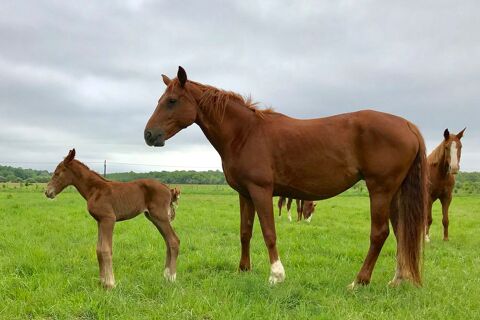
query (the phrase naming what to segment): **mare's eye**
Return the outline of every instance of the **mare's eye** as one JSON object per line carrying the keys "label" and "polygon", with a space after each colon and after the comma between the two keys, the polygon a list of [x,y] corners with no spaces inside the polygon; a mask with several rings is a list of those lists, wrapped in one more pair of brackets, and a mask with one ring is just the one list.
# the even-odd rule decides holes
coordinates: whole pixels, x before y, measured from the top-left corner
{"label": "mare's eye", "polygon": [[176,103],[178,101],[176,99],[170,98],[168,101],[169,105],[172,105]]}

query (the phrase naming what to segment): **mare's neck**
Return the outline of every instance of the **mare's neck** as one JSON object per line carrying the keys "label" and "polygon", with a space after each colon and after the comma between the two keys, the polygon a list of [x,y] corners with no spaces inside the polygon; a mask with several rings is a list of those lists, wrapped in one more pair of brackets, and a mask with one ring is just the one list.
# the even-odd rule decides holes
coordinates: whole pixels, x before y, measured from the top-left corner
{"label": "mare's neck", "polygon": [[239,101],[231,99],[226,106],[223,116],[219,116],[214,112],[209,112],[208,108],[216,108],[216,106],[206,106],[202,108],[197,107],[197,117],[195,122],[201,129],[207,138],[223,159],[235,147],[239,147],[243,144],[249,132],[258,120],[258,116],[252,110],[248,108]]}
{"label": "mare's neck", "polygon": [[73,160],[71,165],[74,178],[72,183],[84,199],[88,200],[92,194],[96,191],[97,188],[105,182],[104,180],[88,168],[77,161]]}

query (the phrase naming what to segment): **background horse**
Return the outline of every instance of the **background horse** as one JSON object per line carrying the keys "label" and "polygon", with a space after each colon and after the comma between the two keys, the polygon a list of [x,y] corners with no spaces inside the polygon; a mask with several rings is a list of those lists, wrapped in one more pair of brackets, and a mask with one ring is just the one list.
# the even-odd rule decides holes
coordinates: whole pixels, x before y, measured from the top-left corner
{"label": "background horse", "polygon": [[[318,200],[332,197],[348,189],[361,179],[365,179],[370,197],[371,219],[370,245],[363,265],[350,287],[354,288],[358,284],[368,284],[375,264],[384,243],[389,234],[389,218],[392,223],[397,242],[397,268],[392,284],[396,285],[407,277],[417,284],[421,283],[420,266],[425,228],[426,180],[426,161],[424,140],[415,125],[405,119],[384,113],[367,110],[323,118],[304,120],[295,119],[269,110],[259,111],[252,102],[233,92],[229,92],[188,80],[185,70],[179,66],[177,78],[173,80],[162,74],[163,80],[167,86],[145,128],[143,137],[149,146],[164,146],[165,142],[178,132],[194,123],[198,125],[221,157],[223,170],[228,184],[239,193],[241,216],[241,237],[242,252],[239,266],[240,270],[250,270],[250,243],[255,212],[257,212],[271,264],[269,281],[273,284],[284,280],[286,275],[277,250],[272,196],[283,196],[308,200]],[[293,156],[301,153],[307,145],[310,151],[301,157]]]}
{"label": "background horse", "polygon": [[[297,221],[300,221],[303,217],[307,222],[311,222],[311,219],[315,210],[316,205],[313,201],[307,200],[302,200],[296,199],[297,215]],[[279,210],[279,216],[281,216],[281,212],[282,208],[286,205],[288,216],[289,221],[292,221],[291,210],[292,198],[279,197],[277,205]]]}
{"label": "background horse", "polygon": [[56,168],[51,180],[48,184],[45,193],[48,198],[53,198],[69,185],[73,185],[87,202],[88,210],[91,215],[98,223],[98,231],[97,254],[100,272],[100,281],[105,288],[113,288],[115,284],[112,263],[112,239],[115,222],[130,219],[143,212],[150,221],[155,225],[162,235],[166,243],[167,249],[164,276],[167,280],[176,281],[176,261],[179,249],[179,240],[169,222],[169,216],[172,205],[172,191],[165,185],[155,180],[143,179],[130,182],[122,182],[108,181],[82,163],[74,159],[76,149],[72,149],[67,156]]}
{"label": "background horse", "polygon": [[451,134],[445,128],[443,141],[434,149],[427,159],[429,171],[429,199],[427,209],[427,222],[425,240],[430,242],[429,234],[429,230],[432,223],[432,205],[438,198],[442,206],[442,213],[443,217],[442,222],[444,229],[444,233],[443,240],[448,241],[448,228],[449,224],[448,211],[452,198],[452,193],[455,183],[455,176],[458,172],[461,155],[462,144],[460,140],[466,128],[456,134]]}

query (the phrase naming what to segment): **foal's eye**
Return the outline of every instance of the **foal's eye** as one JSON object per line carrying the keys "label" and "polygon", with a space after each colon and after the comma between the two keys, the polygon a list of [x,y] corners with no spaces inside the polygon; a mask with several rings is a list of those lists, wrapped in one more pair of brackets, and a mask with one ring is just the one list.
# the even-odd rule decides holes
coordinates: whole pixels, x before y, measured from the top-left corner
{"label": "foal's eye", "polygon": [[169,105],[171,105],[175,104],[177,100],[172,98],[171,97],[168,101]]}

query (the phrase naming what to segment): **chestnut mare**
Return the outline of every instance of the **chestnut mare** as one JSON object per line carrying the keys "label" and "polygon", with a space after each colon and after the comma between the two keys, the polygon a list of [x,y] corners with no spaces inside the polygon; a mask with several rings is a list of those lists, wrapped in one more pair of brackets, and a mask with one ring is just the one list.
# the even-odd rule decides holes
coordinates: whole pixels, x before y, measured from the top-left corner
{"label": "chestnut mare", "polygon": [[452,198],[452,193],[455,183],[455,176],[458,172],[461,155],[462,144],[460,140],[466,128],[456,134],[451,134],[445,128],[443,141],[434,149],[427,159],[429,171],[429,200],[427,206],[427,220],[425,240],[429,243],[429,230],[432,223],[432,203],[439,199],[442,206],[442,213],[443,217],[442,221],[444,229],[444,233],[443,240],[448,241],[448,228],[449,224],[448,211]]}
{"label": "chestnut mare", "polygon": [[[239,270],[247,270],[251,268],[249,251],[255,212],[257,212],[271,264],[269,281],[273,284],[284,280],[286,275],[277,250],[272,196],[282,196],[310,200],[318,200],[332,197],[348,189],[361,179],[365,180],[370,194],[371,222],[370,246],[363,266],[350,287],[354,289],[357,284],[368,284],[375,264],[384,243],[389,234],[389,218],[392,223],[397,242],[397,268],[391,284],[396,285],[407,278],[420,286],[421,282],[420,268],[425,228],[426,186],[426,158],[424,141],[416,126],[402,118],[388,114],[368,110],[315,119],[299,120],[268,110],[261,111],[250,101],[235,93],[225,91],[189,80],[184,69],[179,67],[177,78],[172,80],[162,74],[163,80],[167,86],[147,124],[144,133],[145,142],[151,146],[164,146],[165,142],[181,130],[196,123],[219,154],[228,184],[239,193],[241,217],[241,256]],[[303,151],[306,145],[310,151],[301,157],[295,156]]]}
{"label": "chestnut mare", "polygon": [[168,281],[176,281],[176,261],[179,249],[179,240],[169,222],[169,212],[173,206],[171,199],[175,189],[170,190],[167,186],[155,180],[143,179],[130,182],[120,182],[110,181],[105,179],[82,163],[74,159],[76,149],[72,149],[67,156],[56,168],[51,180],[48,184],[45,193],[48,198],[53,198],[69,185],[73,185],[87,202],[88,210],[91,215],[98,223],[98,239],[96,252],[99,264],[101,284],[107,289],[115,287],[115,283],[112,265],[112,239],[115,222],[130,219],[143,212],[150,221],[155,225],[162,235],[166,243],[167,249],[164,276]]}
{"label": "chestnut mare", "polygon": [[[297,221],[299,221],[303,218],[306,221],[310,223],[314,213],[316,205],[313,201],[307,200],[303,200],[295,199],[296,203],[297,211]],[[293,199],[284,197],[279,197],[277,205],[279,210],[279,216],[281,216],[281,212],[282,208],[286,205],[288,216],[289,221],[292,222],[291,211],[291,206]]]}

